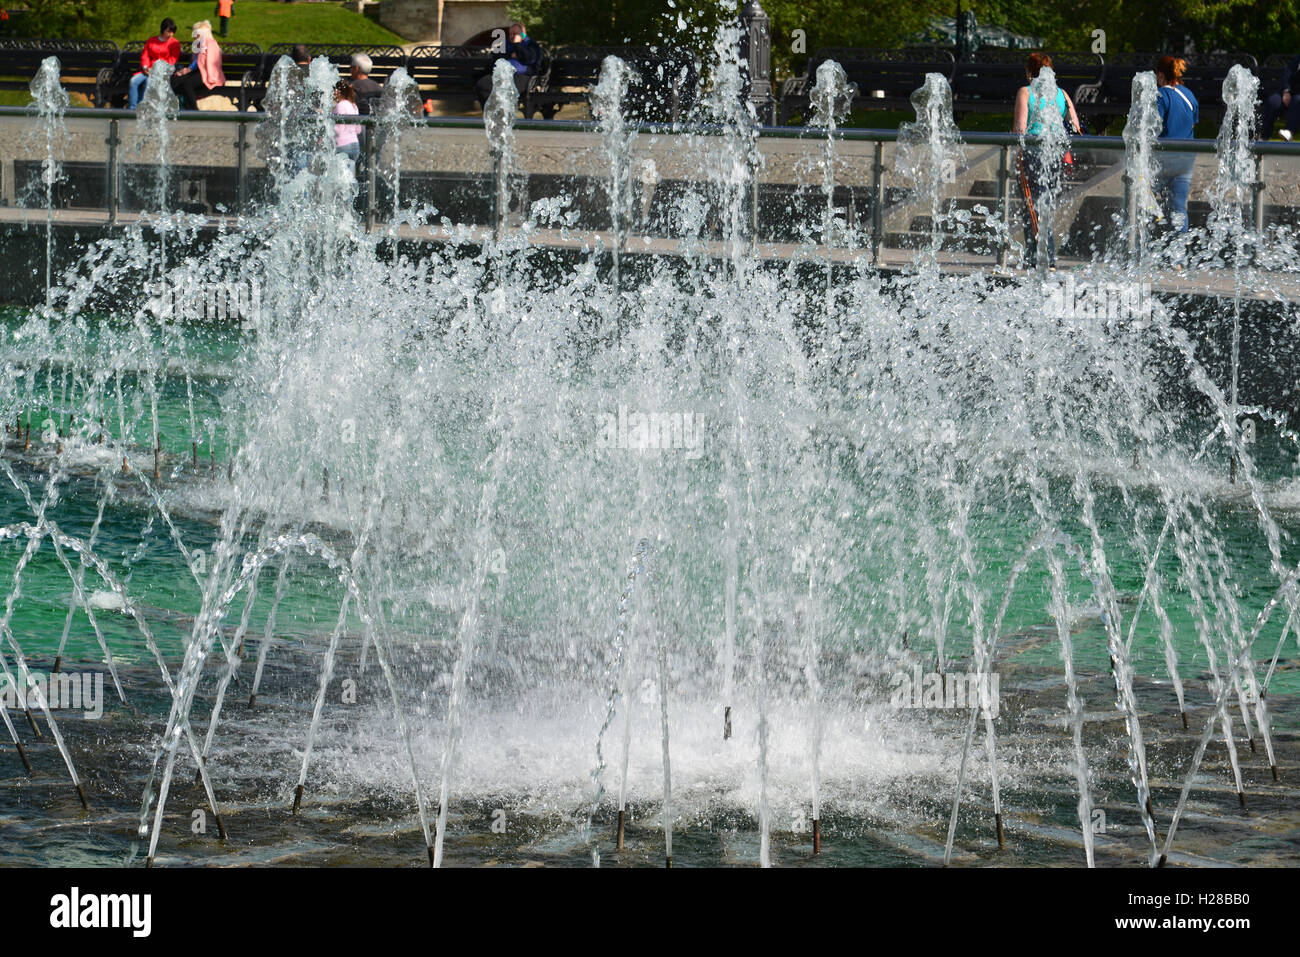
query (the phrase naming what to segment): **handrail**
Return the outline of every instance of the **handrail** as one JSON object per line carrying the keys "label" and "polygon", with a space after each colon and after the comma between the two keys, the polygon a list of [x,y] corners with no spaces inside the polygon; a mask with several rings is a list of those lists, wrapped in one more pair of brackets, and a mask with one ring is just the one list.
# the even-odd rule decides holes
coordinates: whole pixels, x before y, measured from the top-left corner
{"label": "handrail", "polygon": [[[640,132],[653,135],[724,135],[728,129],[722,124],[696,123],[629,123]],[[265,112],[183,110],[172,114],[178,122],[257,123],[267,117]],[[590,133],[599,132],[599,124],[589,121],[517,119],[513,127],[519,130]],[[1037,143],[1040,138],[1005,132],[970,131],[960,134],[965,145],[1012,146]],[[829,134],[822,128],[787,126],[757,126],[756,133],[761,138],[822,140]],[[409,117],[409,126],[456,129],[484,129],[482,117]],[[900,136],[899,129],[852,129],[835,129],[835,138],[846,141],[880,143],[897,142]],[[66,110],[63,117],[71,119],[134,120],[138,114],[130,109],[73,107]],[[1155,141],[1156,148],[1169,151],[1212,154],[1216,152],[1217,141],[1206,139],[1181,140],[1166,139]],[[1071,147],[1081,149],[1124,150],[1124,137],[1080,135],[1070,138]],[[1253,154],[1300,156],[1300,143],[1254,141],[1249,148]],[[0,106],[0,117],[36,118],[38,114],[30,107]],[[336,120],[351,125],[375,126],[382,120],[374,115],[349,115]]]}

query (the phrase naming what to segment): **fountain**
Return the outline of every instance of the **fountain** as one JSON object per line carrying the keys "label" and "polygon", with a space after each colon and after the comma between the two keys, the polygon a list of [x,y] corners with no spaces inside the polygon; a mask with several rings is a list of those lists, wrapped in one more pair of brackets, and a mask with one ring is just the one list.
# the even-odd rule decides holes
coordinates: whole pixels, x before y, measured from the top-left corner
{"label": "fountain", "polygon": [[[583,201],[577,189],[528,204],[518,188],[550,141],[517,123],[513,70],[499,62],[483,128],[471,148],[447,140],[461,182],[481,191],[486,218],[434,229],[420,212],[439,203],[415,158],[410,77],[393,77],[367,152],[394,195],[389,228],[369,231],[356,211],[356,175],[331,149],[332,65],[276,65],[256,138],[266,196],[216,230],[168,208],[167,158],[185,132],[163,83],[150,83],[140,156],[157,176],[150,206],[57,275],[52,190],[48,189],[43,303],[7,311],[0,349],[0,417],[6,424],[0,673],[12,687],[38,687],[22,717],[0,694],[0,718],[23,766],[42,761],[46,729],[78,799],[129,825],[131,839],[104,838],[103,862],[258,861],[268,847],[303,859],[654,864],[923,863],[1202,863],[1215,857],[1205,835],[1179,832],[1189,812],[1227,817],[1256,790],[1275,805],[1296,752],[1296,447],[1289,413],[1243,396],[1247,293],[1286,240],[1257,232],[1240,214],[1257,178],[1249,143],[1250,81],[1233,73],[1211,224],[1188,249],[1234,274],[1232,342],[1221,363],[1198,344],[1187,307],[1167,297],[1121,315],[1045,309],[1047,278],[944,269],[943,191],[966,156],[943,77],[932,75],[913,98],[918,120],[899,131],[899,175],[931,215],[929,242],[892,273],[866,263],[834,206],[849,86],[837,63],[823,64],[812,93],[814,130],[796,146],[816,169],[825,200],[794,259],[759,255],[765,154],[731,34],[723,30],[700,111],[683,131],[643,130],[623,117],[632,68],[605,60],[582,150],[606,201],[599,241],[547,250],[537,231]],[[66,716],[33,679],[49,659],[51,675],[102,668],[123,703],[102,733]],[[1149,75],[1137,79],[1124,161],[1134,195],[1148,196],[1156,148]],[[1154,209],[1139,200],[1138,256],[1098,260],[1071,279],[1128,287],[1155,274]],[[632,175],[643,150],[653,155],[673,232],[659,245],[640,235]],[[185,313],[215,288],[241,288],[247,324]],[[131,783],[127,799],[95,790],[86,761],[112,763]],[[56,63],[40,86],[49,144],[58,119]],[[191,837],[192,809],[213,814],[218,840]],[[1067,138],[1049,123],[1039,150],[1057,156]],[[1052,103],[1056,80],[1045,68],[1033,91]],[[1212,463],[1226,442],[1235,483]]]}
{"label": "fountain", "polygon": [[952,93],[946,77],[933,73],[927,75],[924,85],[912,94],[912,104],[917,120],[899,127],[900,161],[909,179],[914,182],[928,209],[931,235],[928,253],[931,261],[936,261],[941,245],[941,204],[945,184],[953,182],[961,155],[961,137],[952,117]]}
{"label": "fountain", "polygon": [[623,112],[623,103],[630,85],[640,79],[624,61],[615,56],[607,56],[601,65],[600,78],[591,95],[592,114],[601,127],[605,153],[610,157],[609,202],[614,243],[611,253],[611,284],[616,295],[621,292],[621,259],[626,243],[628,226],[631,220],[632,197],[630,183],[632,148],[637,132],[636,127],[626,122]]}
{"label": "fountain", "polygon": [[54,187],[62,179],[62,171],[57,156],[66,134],[63,116],[70,101],[69,96],[59,83],[59,63],[56,57],[49,57],[43,60],[36,76],[30,86],[34,111],[40,119],[39,129],[43,134],[45,157],[42,166],[41,182],[43,186],[46,217],[45,284],[47,306],[51,300],[51,284],[52,280]]}
{"label": "fountain", "polygon": [[1155,194],[1159,173],[1156,145],[1162,125],[1157,106],[1157,86],[1154,72],[1146,71],[1135,75],[1132,82],[1130,119],[1123,132],[1126,148],[1125,171],[1128,205],[1134,220],[1125,226],[1130,231],[1129,242],[1135,252],[1149,247],[1152,241],[1151,224],[1164,218]]}

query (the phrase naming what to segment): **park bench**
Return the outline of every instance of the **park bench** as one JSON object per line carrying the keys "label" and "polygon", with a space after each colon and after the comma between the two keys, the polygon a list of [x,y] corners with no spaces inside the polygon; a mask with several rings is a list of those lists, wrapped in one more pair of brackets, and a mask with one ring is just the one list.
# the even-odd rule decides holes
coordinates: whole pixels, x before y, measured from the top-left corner
{"label": "park bench", "polygon": [[[972,60],[957,64],[953,80],[954,114],[959,118],[968,113],[1012,113],[1018,89],[1026,85],[1027,51],[1002,48],[983,48],[976,52]],[[1049,52],[1058,88],[1065,91],[1075,102],[1079,99],[1079,91],[1083,88],[1085,97],[1097,98],[1095,92],[1105,74],[1105,62],[1100,55],[1089,52],[1064,51]]]}
{"label": "park bench", "polygon": [[[126,107],[128,96],[128,86],[132,76],[140,70],[140,55],[145,45],[145,41],[130,41],[122,49],[122,53],[114,67],[102,69],[98,77],[96,102],[101,106]],[[259,67],[265,55],[260,46],[252,43],[231,42],[220,44],[222,56],[222,68],[227,80],[225,87],[210,91],[209,95],[222,94],[238,104],[242,93],[242,82],[240,78]],[[191,55],[191,42],[182,42],[182,53],[176,67],[187,65]]]}
{"label": "park bench", "polygon": [[479,76],[491,72],[495,58],[489,47],[458,45],[421,45],[412,50],[408,65],[408,72],[419,88],[421,101],[448,102],[458,104],[467,110],[476,107],[475,84]]}
{"label": "park bench", "polygon": [[629,65],[635,77],[624,99],[624,114],[630,120],[675,122],[693,104],[697,75],[692,61],[653,53],[648,47],[569,45],[554,50],[547,86],[533,93],[527,105],[546,119],[552,119],[565,105],[588,104],[591,92],[598,83],[602,66],[607,56],[617,56]]}
{"label": "park bench", "polygon": [[[475,85],[480,76],[491,73],[498,55],[490,47],[462,45],[420,45],[411,52],[408,71],[419,87],[421,101],[451,102],[467,109],[478,108]],[[521,105],[525,118],[538,111],[533,100],[548,89],[552,65],[551,53],[540,43],[542,54],[537,73],[529,77],[529,83],[522,97]]]}
{"label": "park bench", "polygon": [[620,55],[639,78],[636,83],[631,84],[624,100],[624,115],[628,120],[644,122],[677,122],[685,117],[695,105],[699,88],[699,75],[696,60],[685,54],[643,52],[625,49]]}
{"label": "park bench", "polygon": [[[324,56],[340,69],[343,76],[349,76],[352,55],[364,54],[371,58],[372,64],[371,77],[382,83],[398,69],[407,66],[408,54],[402,47],[392,45],[327,44],[306,44],[313,59]],[[272,59],[272,65],[282,56],[291,56],[294,44],[278,43],[268,47],[267,53]]]}
{"label": "park bench", "polygon": [[68,90],[82,93],[97,106],[102,105],[98,99],[97,82],[102,70],[116,66],[122,52],[112,41],[50,39],[0,38],[0,89],[26,90],[37,73],[43,60],[51,56],[57,57],[60,64],[61,85]]}
{"label": "park bench", "polygon": [[636,53],[649,53],[646,49],[603,46],[569,45],[555,48],[547,89],[534,97],[532,103],[544,119],[551,119],[566,105],[587,103],[591,91],[598,82],[602,64],[607,56],[616,55],[625,60]]}
{"label": "park bench", "polygon": [[810,107],[810,95],[815,85],[817,69],[826,60],[835,60],[843,68],[850,83],[856,86],[852,108],[860,110],[896,110],[909,108],[911,94],[923,85],[927,74],[938,73],[951,81],[955,60],[950,52],[938,47],[926,46],[895,49],[861,48],[821,48],[810,58],[805,75],[786,79],[781,88],[778,119],[779,125],[787,125],[795,115],[808,119]]}
{"label": "park bench", "polygon": [[[1184,58],[1188,65],[1183,81],[1197,98],[1202,120],[1218,120],[1223,117],[1225,108],[1222,96],[1222,82],[1232,66],[1239,63],[1256,73],[1259,64],[1252,55],[1243,53],[1210,53],[1206,54],[1186,54]],[[1131,104],[1131,89],[1134,76],[1139,72],[1152,71],[1161,54],[1148,52],[1120,52],[1108,56],[1097,102],[1086,104],[1087,113],[1105,116],[1119,116],[1128,114]]]}
{"label": "park bench", "polygon": [[[1026,62],[1029,56],[1025,51],[1000,48],[985,48],[976,52],[973,59],[957,64],[953,78],[954,111],[958,116],[968,113],[1010,113],[1014,107],[1015,98],[1020,88],[1026,85]],[[1071,51],[1049,52],[1057,85],[1075,100],[1080,87],[1097,87],[1105,74],[1105,61],[1096,53]]]}
{"label": "park bench", "polygon": [[1259,65],[1255,57],[1247,53],[1212,53],[1208,54],[1188,54],[1186,58],[1188,65],[1183,82],[1195,92],[1201,104],[1201,118],[1222,120],[1226,107],[1222,93],[1223,83],[1232,67],[1238,64],[1245,66],[1250,72],[1258,75]]}
{"label": "park bench", "polygon": [[[371,77],[382,83],[400,67],[407,67],[408,56],[401,47],[393,45],[329,44],[306,44],[312,59],[323,56],[340,69],[341,78],[348,78],[352,55],[361,53],[370,56],[372,63]],[[294,44],[279,43],[269,46],[258,64],[242,76],[239,106],[241,110],[262,108],[271,74],[282,57],[291,57]]]}
{"label": "park bench", "polygon": [[1294,54],[1277,54],[1268,55],[1260,65],[1258,72],[1260,79],[1260,98],[1263,100],[1284,88],[1290,78],[1287,73],[1287,69],[1294,58]]}

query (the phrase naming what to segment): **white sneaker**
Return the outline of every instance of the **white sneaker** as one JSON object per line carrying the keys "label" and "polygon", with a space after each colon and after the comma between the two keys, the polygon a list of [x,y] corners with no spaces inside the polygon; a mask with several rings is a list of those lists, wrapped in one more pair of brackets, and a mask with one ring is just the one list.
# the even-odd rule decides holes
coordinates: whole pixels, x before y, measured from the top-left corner
{"label": "white sneaker", "polygon": [[1288,129],[1284,128],[1279,131],[1279,136],[1284,140],[1288,142],[1292,140],[1292,132]]}

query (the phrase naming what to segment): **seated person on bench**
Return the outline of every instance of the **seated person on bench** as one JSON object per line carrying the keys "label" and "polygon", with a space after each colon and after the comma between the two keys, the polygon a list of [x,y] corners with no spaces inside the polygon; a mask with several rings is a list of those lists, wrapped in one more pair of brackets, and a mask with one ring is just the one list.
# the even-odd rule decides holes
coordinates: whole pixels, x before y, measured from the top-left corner
{"label": "seated person on bench", "polygon": [[197,100],[207,96],[213,91],[224,87],[226,79],[222,69],[222,56],[219,46],[212,34],[210,22],[205,20],[195,24],[192,29],[192,50],[193,58],[190,65],[175,72],[172,78],[172,88],[179,98],[182,109],[198,109]]}
{"label": "seated person on bench", "polygon": [[[520,97],[527,91],[529,78],[537,74],[542,60],[542,51],[539,45],[526,34],[523,24],[516,21],[508,28],[504,54],[497,55],[496,59],[505,58],[511,60],[515,71],[515,84]],[[492,72],[487,72],[476,78],[475,87],[476,95],[481,107],[485,105],[492,92]]]}
{"label": "seated person on bench", "polygon": [[174,66],[179,59],[182,51],[180,43],[175,37],[177,26],[173,19],[167,18],[161,22],[159,35],[146,41],[140,57],[141,71],[134,74],[129,82],[128,93],[128,107],[136,110],[142,97],[144,88],[148,80],[148,74],[156,62],[164,61]]}
{"label": "seated person on bench", "polygon": [[1269,95],[1265,101],[1261,129],[1262,138],[1268,140],[1273,134],[1273,127],[1279,116],[1284,116],[1285,122],[1279,134],[1284,140],[1292,140],[1295,135],[1300,133],[1300,54],[1291,60],[1286,69],[1282,89]]}

